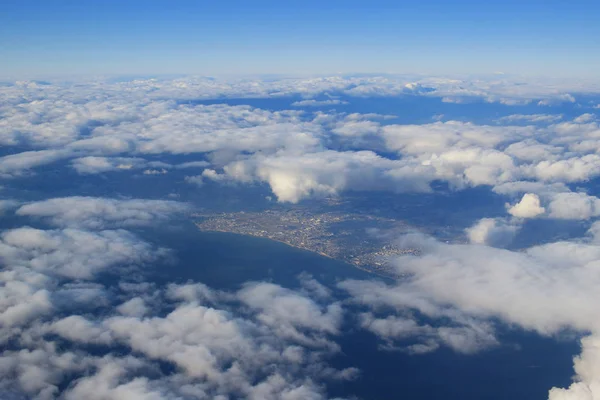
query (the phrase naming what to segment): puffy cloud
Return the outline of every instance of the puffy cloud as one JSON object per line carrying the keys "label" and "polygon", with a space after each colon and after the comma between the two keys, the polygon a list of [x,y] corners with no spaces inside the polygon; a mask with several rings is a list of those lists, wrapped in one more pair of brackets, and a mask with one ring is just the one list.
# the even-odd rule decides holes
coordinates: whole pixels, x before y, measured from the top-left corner
{"label": "puffy cloud", "polygon": [[348,121],[344,121],[338,122],[332,132],[338,135],[343,136],[351,137],[356,136],[362,136],[370,134],[377,134],[380,129],[380,124],[374,121],[364,120],[350,120]]}
{"label": "puffy cloud", "polygon": [[600,156],[595,154],[590,154],[579,157],[573,157],[556,161],[542,161],[538,163],[530,165],[524,167],[525,174],[542,181],[555,182],[576,182],[588,180],[600,174]]}
{"label": "puffy cloud", "polygon": [[[345,190],[380,190],[387,187],[394,191],[428,191],[430,181],[447,181],[453,189],[482,185],[497,186],[526,179],[554,183],[586,181],[598,175],[597,144],[600,130],[594,118],[585,114],[573,120],[558,122],[561,116],[540,114],[508,116],[498,122],[511,123],[559,122],[547,126],[493,126],[454,121],[417,125],[383,125],[376,121],[390,117],[370,114],[305,113],[300,111],[272,111],[243,106],[189,104],[164,99],[207,98],[211,96],[264,97],[298,94],[308,98],[330,91],[361,96],[374,92],[393,95],[410,91],[412,95],[447,96],[460,99],[477,98],[507,103],[569,98],[558,84],[552,90],[538,82],[518,85],[507,77],[495,77],[488,80],[469,81],[442,78],[386,77],[340,77],[263,81],[222,81],[193,78],[169,80],[138,80],[127,82],[86,82],[73,86],[24,83],[0,89],[5,102],[1,110],[6,119],[26,121],[23,130],[5,130],[7,143],[36,145],[36,150],[0,158],[0,173],[8,177],[61,159],[74,158],[71,164],[81,175],[113,171],[142,170],[145,175],[158,175],[173,169],[210,167],[210,171],[220,171],[204,178],[268,183],[281,201],[295,202],[307,197],[337,194]],[[346,160],[364,158],[365,151],[383,154],[392,151],[398,153],[399,160],[381,156],[372,157],[373,165],[364,168],[375,172],[368,178],[380,180],[366,187],[345,167],[336,181],[328,172],[302,174],[287,167],[279,173],[278,163],[309,167],[313,158]],[[203,160],[178,165],[145,159],[144,155],[184,154],[200,153]],[[200,184],[202,179],[196,174],[187,179]],[[357,150],[349,156],[348,149]],[[325,170],[336,169],[326,165]]]}
{"label": "puffy cloud", "polygon": [[[504,140],[507,135],[506,128],[490,126],[479,126],[469,123],[454,121],[448,121],[422,125],[391,125],[383,128],[383,133],[388,149],[407,154],[417,155],[431,153],[438,153],[452,149],[459,149],[477,146],[484,148],[492,148]],[[511,127],[515,134],[525,136],[530,135],[531,127]]]}
{"label": "puffy cloud", "polygon": [[154,259],[161,253],[131,233],[123,230],[91,232],[69,228],[62,230],[42,230],[26,227],[4,231],[0,236],[0,255],[5,263],[15,267],[24,267],[46,274],[75,279],[89,279],[99,272],[104,271],[115,265],[124,265],[136,264]]}
{"label": "puffy cloud", "polygon": [[535,194],[530,193],[526,193],[519,202],[512,206],[508,207],[508,213],[515,217],[520,218],[533,218],[542,214],[546,211],[544,207],[541,206],[540,202],[540,198]]}
{"label": "puffy cloud", "polygon": [[202,186],[204,183],[204,177],[207,176],[211,176],[216,178],[212,180],[219,180],[219,175],[213,170],[208,169],[203,171],[203,174],[199,175],[189,176],[185,176],[184,181],[190,184],[192,184],[198,186]]}
{"label": "puffy cloud", "polygon": [[484,244],[496,247],[503,247],[510,243],[520,228],[520,226],[500,219],[488,218],[483,218],[474,225],[466,230],[467,235],[471,243],[478,244]]}
{"label": "puffy cloud", "polygon": [[534,162],[540,160],[557,160],[564,151],[564,149],[560,147],[540,143],[532,139],[528,139],[509,145],[504,151],[505,153],[518,159],[517,160]]}
{"label": "puffy cloud", "polygon": [[150,115],[138,122],[127,122],[114,126],[104,126],[94,129],[94,135],[109,138],[126,138],[135,142],[137,151],[150,154],[171,153],[175,154],[206,153],[226,150],[236,152],[274,151],[278,149],[287,147],[295,149],[312,148],[319,145],[321,126],[300,120],[298,112],[291,111],[283,112],[272,112],[244,106],[213,105],[209,106],[178,106],[159,115]]}
{"label": "puffy cloud", "polygon": [[52,303],[51,292],[46,288],[52,285],[52,280],[44,274],[29,271],[25,268],[21,267],[3,271],[0,274],[0,278],[3,285],[3,289],[0,294],[0,318],[3,328],[0,332],[0,343],[5,343],[13,334],[11,327],[19,326],[46,314],[54,311],[54,307]]}
{"label": "puffy cloud", "polygon": [[579,124],[583,124],[591,122],[595,120],[596,118],[597,117],[593,114],[589,113],[585,113],[574,119],[573,122]]}
{"label": "puffy cloud", "polygon": [[466,186],[492,185],[513,180],[517,174],[515,166],[512,159],[504,153],[494,150],[485,150],[477,148],[466,148],[468,149],[450,150],[440,154],[434,154],[422,164],[432,166],[435,170],[437,178],[448,182],[456,188],[462,188]]}
{"label": "puffy cloud", "polygon": [[[80,93],[73,93],[68,88],[58,85],[52,85],[44,88],[38,88],[34,94],[23,86],[2,89],[0,95],[5,97],[4,107],[0,107],[0,142],[6,145],[27,144],[38,146],[56,147],[68,144],[80,136],[85,127],[90,124],[118,123],[128,119],[135,119],[136,109],[131,107],[131,103],[121,96],[111,96],[110,100],[91,100],[86,97],[88,91],[79,85]],[[10,90],[16,95],[24,95],[24,99],[14,103],[6,98]],[[96,90],[95,97],[106,97],[107,93],[101,94]]]}
{"label": "puffy cloud", "polygon": [[370,151],[348,152],[324,151],[299,155],[281,154],[269,157],[259,156],[229,164],[224,167],[224,175],[210,174],[202,175],[208,178],[221,180],[226,179],[249,183],[259,181],[268,183],[279,201],[295,203],[304,198],[311,196],[328,196],[335,195],[344,190],[394,190],[399,192],[410,191],[430,191],[429,183],[435,178],[433,169],[418,163],[414,165],[409,162],[389,160]]}
{"label": "puffy cloud", "polygon": [[63,227],[75,227],[96,229],[108,227],[121,227],[149,225],[157,221],[166,219],[189,210],[189,206],[180,202],[172,201],[134,199],[126,200],[73,196],[75,197],[56,198],[22,205],[16,212],[17,215],[41,218],[56,226]]}
{"label": "puffy cloud", "polygon": [[[380,282],[346,281],[339,285],[353,295],[355,301],[377,310],[383,307],[394,307],[399,314],[414,309],[429,318],[451,320],[458,324],[468,321],[480,322],[496,318],[545,335],[557,334],[569,328],[590,336],[583,339],[581,355],[575,358],[576,381],[569,389],[551,389],[550,399],[567,399],[594,398],[600,385],[597,373],[600,363],[597,343],[600,326],[597,321],[595,306],[598,296],[596,288],[598,284],[597,264],[600,248],[597,243],[583,240],[557,242],[531,247],[519,253],[480,245],[451,245],[420,235],[410,235],[403,238],[402,245],[421,249],[418,255],[401,256],[397,261],[397,271],[406,277],[394,286]],[[428,326],[418,325],[395,317],[379,323],[374,329],[382,337],[398,338],[423,331]],[[485,329],[481,331],[483,342],[462,334],[454,343],[486,343],[486,338],[493,338],[493,330]]]}
{"label": "puffy cloud", "polygon": [[[391,315],[384,318],[378,318],[370,312],[360,314],[360,325],[385,341],[384,350],[402,350],[412,354],[422,354],[437,350],[442,345],[446,346],[459,353],[472,354],[498,345],[493,328],[490,324],[483,322],[470,321],[464,325],[454,326],[441,326],[421,325],[412,317]],[[400,347],[394,343],[400,343],[404,340],[409,342]],[[410,340],[418,337],[419,342],[410,344]]]}
{"label": "puffy cloud", "polygon": [[[324,389],[315,379],[352,379],[357,373],[355,369],[336,370],[326,366],[324,360],[336,350],[325,338],[339,333],[340,318],[334,304],[320,306],[304,295],[272,284],[253,283],[236,293],[214,291],[201,284],[169,285],[163,297],[163,306],[171,309],[165,315],[144,307],[142,314],[138,312],[143,302],[139,297],[132,297],[116,309],[121,315],[103,312],[94,317],[90,316],[71,315],[29,328],[21,338],[38,347],[34,352],[6,352],[0,357],[1,387],[39,399],[91,397],[96,398],[144,398],[173,399],[191,396],[195,398],[304,398],[325,399]],[[118,353],[94,354],[71,350],[83,344],[94,345],[98,349],[109,349],[118,344],[121,349]],[[60,349],[44,339],[48,333],[59,336],[63,342]],[[170,363],[174,369],[160,370],[157,361]],[[235,306],[236,301],[250,307],[247,311],[242,307]],[[212,306],[199,304],[211,297]],[[123,348],[137,355],[123,354]]]}
{"label": "puffy cloud", "polygon": [[53,163],[70,156],[70,152],[63,150],[40,150],[36,151],[28,151],[0,157],[0,176],[5,176],[18,175],[25,171],[44,165]]}
{"label": "puffy cloud", "polygon": [[[454,190],[486,184],[509,199],[508,213],[517,218],[589,219],[600,215],[597,197],[573,191],[566,184],[584,182],[599,176],[600,129],[594,116],[588,113],[567,122],[561,115],[509,115],[493,126],[454,121],[417,125],[386,124],[376,115],[271,111],[245,106],[186,104],[181,99],[236,97],[278,97],[292,94],[312,98],[329,91],[350,96],[386,95],[433,96],[459,103],[480,99],[510,105],[538,102],[545,105],[576,101],[572,95],[598,86],[519,82],[504,76],[473,80],[388,76],[226,81],[198,78],[120,82],[89,82],[76,85],[41,85],[27,81],[0,88],[0,142],[16,151],[0,158],[0,176],[11,178],[38,167],[67,159],[80,175],[133,169],[149,175],[192,167],[186,181],[199,184],[206,180],[267,184],[280,201],[295,202],[314,196],[339,195],[346,191],[432,192],[431,182],[444,181]],[[335,371],[326,365],[327,357],[336,352],[344,312],[329,290],[311,278],[303,278],[300,290],[290,290],[271,283],[250,283],[234,292],[216,291],[198,282],[164,287],[146,282],[124,282],[108,287],[88,281],[111,271],[127,277],[131,267],[150,263],[165,253],[126,231],[105,229],[147,225],[188,209],[177,202],[73,197],[27,203],[17,210],[17,215],[43,219],[61,230],[13,229],[1,233],[0,343],[13,345],[0,356],[0,395],[45,399],[61,398],[325,398],[322,380],[352,378],[356,370]],[[591,335],[582,341],[582,354],[575,360],[576,382],[568,389],[553,389],[550,394],[553,399],[597,396],[598,388],[597,261],[599,257],[597,224],[593,224],[586,239],[535,246],[518,253],[490,247],[506,245],[518,229],[517,220],[483,218],[466,231],[471,244],[447,245],[425,237],[413,237],[405,244],[419,251],[398,261],[398,273],[404,277],[396,284],[347,280],[340,285],[367,309],[358,316],[358,324],[383,340],[384,348],[423,353],[444,346],[467,355],[499,344],[491,318],[549,335],[571,328]],[[333,106],[346,100],[304,100],[293,106]],[[196,161],[174,164],[160,161],[191,153],[197,153]],[[0,209],[16,208],[16,201],[3,200]],[[108,345],[119,346],[123,353],[112,352]],[[94,345],[94,354],[83,351]]]}
{"label": "puffy cloud", "polygon": [[[257,318],[262,322],[278,331],[279,336],[293,339],[306,345],[314,345],[322,342],[317,338],[308,336],[301,332],[306,330],[334,334],[339,333],[339,327],[341,323],[342,311],[340,304],[332,303],[324,310],[307,297],[273,284],[265,283],[247,284],[238,294],[241,301],[248,306],[258,312]],[[333,347],[337,347],[332,342],[328,344]]]}
{"label": "puffy cloud", "polygon": [[[41,216],[60,226],[78,226],[59,230],[42,230],[24,227],[5,231],[0,237],[0,255],[4,267],[0,274],[0,343],[9,345],[0,357],[0,393],[8,398],[56,399],[154,398],[158,399],[201,398],[327,398],[322,381],[352,379],[358,372],[354,369],[335,370],[327,365],[327,358],[339,350],[331,338],[340,334],[342,306],[333,301],[327,289],[309,276],[302,277],[302,290],[294,291],[269,283],[249,283],[238,292],[224,292],[211,289],[200,283],[157,285],[145,282],[134,283],[120,280],[131,276],[129,265],[151,263],[165,253],[123,230],[84,231],[82,227],[95,229],[123,224],[145,225],[151,220],[163,219],[185,207],[179,203],[143,200],[117,200],[97,198],[75,197],[53,199],[28,204],[20,209],[20,215]],[[99,284],[81,282],[111,270],[119,282],[109,287]]]}
{"label": "puffy cloud", "polygon": [[600,215],[600,199],[580,192],[576,193],[571,192],[569,193],[558,193],[553,196],[551,201],[548,206],[549,214],[550,218],[565,219],[579,219],[583,220]]}

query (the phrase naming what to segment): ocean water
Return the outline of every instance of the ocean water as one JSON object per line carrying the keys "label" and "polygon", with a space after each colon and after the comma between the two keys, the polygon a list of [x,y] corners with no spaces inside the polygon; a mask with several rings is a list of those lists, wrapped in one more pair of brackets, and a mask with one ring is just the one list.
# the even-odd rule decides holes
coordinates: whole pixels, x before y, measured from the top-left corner
{"label": "ocean water", "polygon": [[[344,327],[344,334],[336,340],[341,346],[342,352],[331,360],[331,364],[340,368],[353,366],[361,370],[361,376],[353,381],[327,385],[330,396],[378,400],[389,399],[459,399],[463,400],[488,399],[546,399],[548,391],[552,386],[569,386],[572,374],[572,356],[580,351],[576,340],[559,340],[499,325],[500,346],[474,355],[463,355],[444,348],[426,355],[411,355],[398,351],[383,351],[377,347],[382,343],[373,335],[357,328],[352,318],[352,313],[360,310],[351,308]],[[308,273],[332,288],[336,282],[346,279],[381,279],[343,263],[266,239],[233,234],[200,232],[191,223],[163,228],[162,232],[146,231],[142,235],[173,250],[174,262],[158,265],[147,273],[158,282],[200,281],[214,288],[233,290],[248,281],[268,281],[292,288],[299,286],[297,276],[301,273]]]}

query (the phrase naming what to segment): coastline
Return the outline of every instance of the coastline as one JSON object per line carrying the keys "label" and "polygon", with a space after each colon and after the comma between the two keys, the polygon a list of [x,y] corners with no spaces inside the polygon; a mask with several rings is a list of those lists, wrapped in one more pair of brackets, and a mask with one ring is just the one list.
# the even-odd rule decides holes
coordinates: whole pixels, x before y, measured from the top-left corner
{"label": "coastline", "polygon": [[342,259],[337,258],[324,253],[319,252],[311,249],[299,246],[280,240],[268,237],[249,234],[229,231],[219,230],[209,230],[200,228],[197,223],[193,223],[200,232],[213,233],[224,233],[267,240],[273,242],[280,243],[292,248],[297,249],[328,258],[329,259],[339,262],[357,269],[364,272],[377,276],[381,278],[393,280],[396,277],[389,275],[385,274],[363,267],[353,264]]}

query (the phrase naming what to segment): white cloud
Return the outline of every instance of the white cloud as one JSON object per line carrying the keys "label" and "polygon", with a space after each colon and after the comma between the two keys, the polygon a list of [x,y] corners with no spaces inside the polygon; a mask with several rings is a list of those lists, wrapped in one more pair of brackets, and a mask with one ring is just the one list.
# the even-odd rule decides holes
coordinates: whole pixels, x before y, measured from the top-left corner
{"label": "white cloud", "polygon": [[351,137],[358,136],[362,136],[372,134],[376,134],[380,131],[380,126],[377,122],[365,120],[351,120],[349,121],[344,121],[338,122],[332,132],[338,135],[343,136]]}
{"label": "white cloud", "polygon": [[432,168],[420,165],[415,165],[402,161],[394,161],[381,157],[370,151],[348,152],[324,151],[316,153],[307,153],[297,156],[284,153],[271,157],[260,156],[232,163],[224,167],[224,174],[203,174],[205,178],[222,180],[226,178],[241,182],[250,183],[257,181],[268,183],[279,201],[295,203],[306,197],[315,196],[329,196],[336,195],[344,190],[394,190],[399,192],[408,191],[430,191],[429,182],[434,179],[434,172]]}
{"label": "white cloud", "polygon": [[0,176],[6,176],[17,175],[25,171],[44,165],[53,163],[69,156],[69,152],[62,150],[40,150],[36,151],[28,151],[0,157]]}
{"label": "white cloud", "polygon": [[292,103],[292,106],[299,107],[318,107],[336,105],[345,105],[349,102],[336,99],[321,100],[309,99],[306,100],[298,101]]}
{"label": "white cloud", "polygon": [[342,319],[342,309],[339,303],[329,304],[324,310],[307,297],[273,284],[265,283],[247,284],[238,294],[241,301],[248,306],[258,312],[257,319],[277,331],[279,336],[292,339],[306,345],[315,346],[313,345],[330,346],[336,350],[337,346],[332,342],[326,343],[322,338],[306,335],[302,331],[306,330],[338,335]]}
{"label": "white cloud", "polygon": [[540,198],[535,194],[530,193],[526,193],[519,202],[511,206],[507,205],[508,213],[513,216],[519,218],[533,218],[538,216],[542,214],[546,211],[544,207],[541,206],[540,202]]}
{"label": "white cloud", "polygon": [[[437,350],[442,345],[446,346],[459,353],[472,354],[495,346],[499,344],[495,336],[492,326],[484,322],[468,321],[465,325],[453,326],[442,326],[420,325],[414,318],[391,315],[384,318],[378,318],[370,311],[359,316],[360,325],[373,333],[386,342],[382,349],[387,350],[402,350],[412,354],[423,354]],[[406,344],[400,347],[396,344],[404,340],[409,342],[416,337],[420,343]]]}
{"label": "white cloud", "polygon": [[498,119],[497,122],[502,123],[526,122],[543,123],[551,123],[559,121],[564,117],[562,115],[548,114],[513,114]]}
{"label": "white cloud", "polygon": [[[590,113],[565,122],[563,115],[511,115],[496,122],[518,126],[483,125],[454,121],[417,125],[383,124],[384,115],[262,110],[248,106],[182,104],[181,99],[236,97],[275,97],[295,94],[307,99],[328,92],[351,96],[388,95],[433,96],[458,103],[483,100],[508,105],[535,103],[547,105],[576,101],[571,94],[597,90],[598,84],[533,81],[521,82],[506,76],[476,79],[373,76],[227,81],[198,78],[43,86],[28,82],[0,88],[0,144],[16,152],[0,158],[1,177],[27,176],[24,172],[67,159],[79,174],[134,170],[149,175],[196,167],[185,180],[199,185],[206,180],[268,185],[279,201],[297,202],[310,197],[337,196],[349,191],[431,192],[430,183],[441,179],[454,190],[484,185],[512,199],[507,212],[517,218],[591,219],[600,215],[600,200],[581,191],[572,192],[567,184],[585,182],[600,175],[600,126]],[[217,398],[325,398],[322,379],[354,377],[356,370],[333,371],[325,362],[339,348],[334,339],[340,334],[344,312],[328,290],[314,280],[303,278],[301,290],[294,291],[269,283],[253,283],[236,292],[219,292],[197,282],[164,288],[144,282],[123,282],[111,288],[91,282],[99,274],[116,272],[126,277],[165,253],[126,231],[105,229],[147,225],[188,210],[178,202],[71,197],[22,204],[16,214],[41,219],[61,229],[43,230],[23,227],[0,234],[0,253],[4,267],[0,274],[0,343],[15,344],[0,357],[0,392],[39,398]],[[410,239],[421,254],[402,258],[397,270],[407,277],[396,285],[348,280],[341,285],[368,309],[357,318],[360,325],[383,339],[386,348],[422,353],[444,346],[467,355],[499,344],[490,317],[549,335],[570,328],[589,335],[576,362],[577,382],[568,390],[553,389],[553,400],[586,394],[592,399],[598,391],[597,261],[600,257],[597,223],[585,239],[535,246],[518,253],[490,247],[507,245],[522,221],[484,218],[467,230],[470,245],[447,245],[422,236]],[[79,344],[107,345],[114,344],[136,355],[85,353]],[[196,161],[173,164],[159,160],[194,153]],[[322,102],[308,100],[295,105],[333,106],[344,102],[335,99]],[[0,210],[18,207],[13,200],[2,200]],[[169,363],[175,371],[165,374],[156,364]],[[48,334],[61,336],[61,347],[46,338]],[[424,320],[413,318],[417,309]]]}
{"label": "white cloud", "polygon": [[579,124],[583,124],[591,122],[595,120],[596,118],[594,114],[589,113],[585,113],[574,119],[573,122]]}
{"label": "white cloud", "polygon": [[114,157],[110,158],[104,157],[89,156],[75,159],[72,163],[73,168],[80,174],[96,174],[106,172],[144,168],[146,164],[145,160],[140,158],[120,157]]}
{"label": "white cloud", "polygon": [[[520,253],[478,245],[452,245],[439,242],[431,238],[419,235],[409,235],[402,240],[401,245],[420,248],[420,255],[409,255],[400,257],[397,262],[397,271],[407,277],[394,285],[373,282],[355,281],[345,281],[340,286],[352,294],[356,301],[374,308],[392,306],[401,313],[414,308],[429,318],[449,318],[457,323],[467,320],[484,321],[490,318],[496,318],[545,335],[557,334],[566,329],[571,329],[591,336],[582,340],[582,354],[575,358],[576,382],[569,390],[554,389],[549,393],[552,399],[576,399],[582,392],[595,397],[599,383],[596,372],[600,366],[597,348],[600,326],[596,317],[597,287],[600,282],[596,271],[600,248],[597,243],[585,241],[557,242],[531,247]],[[474,342],[463,335],[466,344]]]}
{"label": "white cloud", "polygon": [[[536,100],[559,101],[571,99],[561,82],[550,88],[539,82],[516,82],[506,75],[468,81],[462,79],[399,77],[378,77],[283,79],[266,82],[251,80],[225,81],[190,78],[170,80],[139,80],[119,83],[85,82],[77,86],[21,84],[0,89],[6,101],[2,109],[5,114],[24,122],[22,136],[19,130],[5,130],[7,143],[16,144],[24,141],[37,146],[35,151],[6,156],[0,160],[0,171],[6,176],[15,176],[29,169],[63,159],[73,158],[71,165],[81,174],[134,170],[147,175],[158,175],[173,169],[209,167],[214,174],[204,177],[222,181],[267,182],[281,201],[298,201],[306,197],[339,194],[345,190],[380,190],[387,187],[394,191],[427,191],[432,180],[446,181],[455,190],[478,185],[499,185],[528,180],[556,183],[582,182],[597,177],[600,171],[597,153],[600,129],[596,120],[587,113],[571,121],[560,122],[561,116],[547,114],[511,115],[500,121],[526,123],[545,121],[553,124],[541,126],[493,126],[454,121],[417,125],[382,125],[378,120],[391,117],[371,114],[308,114],[301,111],[270,111],[244,106],[187,104],[164,99],[219,96],[265,97],[295,94],[308,97],[327,92],[344,92],[348,95],[363,96],[373,92],[394,95],[410,90],[420,95],[519,103]],[[344,160],[364,158],[365,151],[398,153],[399,160],[372,156],[370,183],[366,188],[349,165],[337,168],[325,164],[326,173],[309,171],[315,157]],[[175,164],[145,160],[144,155],[185,154],[199,153],[204,160]],[[306,174],[289,167],[279,173],[277,164],[287,164],[308,168]],[[20,101],[23,90],[29,90],[29,103]],[[355,149],[354,155],[342,150]],[[60,128],[65,134],[56,135]]]}
{"label": "white cloud", "polygon": [[[107,290],[101,285],[83,286],[70,280],[90,276],[78,274],[60,274],[60,281],[52,276],[80,262],[84,254],[89,257],[83,264],[95,273],[132,257],[122,255],[121,249],[105,246],[100,254],[81,243],[70,245],[62,236],[76,235],[86,244],[95,239],[82,231],[40,231],[22,228],[5,233],[0,249],[4,261],[11,267],[0,272],[4,288],[0,297],[0,343],[10,342],[17,350],[6,350],[0,357],[0,393],[35,399],[122,398],[178,399],[184,397],[205,398],[326,398],[322,380],[353,379],[358,372],[354,369],[337,370],[327,366],[326,359],[339,350],[331,338],[339,334],[342,320],[341,305],[332,301],[319,283],[308,277],[303,278],[303,286],[322,293],[319,303],[309,297],[308,292],[292,291],[270,283],[250,283],[238,292],[219,292],[201,284],[170,284],[165,289],[148,283],[122,283]],[[61,264],[52,269],[40,267],[40,258],[54,251],[61,251]],[[83,304],[92,304],[100,310],[80,315]],[[91,353],[81,350],[81,344],[95,345],[99,352]],[[175,367],[169,371],[161,370],[156,362],[167,362]],[[132,247],[124,239],[125,232],[115,231],[124,247]],[[62,305],[58,298],[68,291],[75,292]],[[49,334],[61,337],[61,346],[56,346]],[[92,257],[104,265],[97,268],[89,264]],[[114,304],[115,291],[121,302]],[[116,345],[120,346],[118,353],[110,350]],[[98,235],[109,236],[108,230]],[[139,249],[144,254],[148,249]]]}
{"label": "white cloud", "polygon": [[[506,136],[506,127],[482,126],[455,121],[448,121],[422,125],[391,125],[383,127],[383,133],[388,149],[397,151],[406,154],[418,155],[432,153],[439,153],[444,151],[468,148],[475,146],[486,148],[492,148],[504,140]],[[532,129],[528,127],[510,127],[515,133],[522,136],[528,136]]]}
{"label": "white cloud", "polygon": [[123,227],[148,225],[171,217],[189,210],[189,206],[180,202],[172,201],[135,199],[121,200],[105,198],[84,197],[74,196],[76,197],[55,198],[23,205],[16,211],[17,215],[41,218],[56,226],[63,227],[76,227],[92,229],[100,229],[108,227]]}
{"label": "white cloud", "polygon": [[550,218],[565,219],[578,219],[583,220],[600,215],[600,199],[596,197],[588,195],[584,193],[558,193],[553,196],[551,201],[548,206],[549,214]]}
{"label": "white cloud", "polygon": [[90,279],[97,273],[107,270],[116,265],[131,265],[155,259],[161,253],[125,230],[91,232],[68,228],[61,230],[42,230],[26,227],[5,231],[0,236],[0,255],[6,264],[16,267],[25,267],[45,274],[74,279]]}
{"label": "white cloud", "polygon": [[555,160],[559,158],[565,150],[563,148],[547,144],[543,144],[531,139],[527,139],[522,141],[511,144],[504,151],[505,153],[518,159],[519,160],[533,162],[540,160]]}
{"label": "white cloud", "polygon": [[484,244],[496,247],[502,247],[508,245],[513,239],[520,228],[520,226],[500,219],[488,218],[483,218],[474,225],[466,230],[467,235],[471,243],[478,244]]}

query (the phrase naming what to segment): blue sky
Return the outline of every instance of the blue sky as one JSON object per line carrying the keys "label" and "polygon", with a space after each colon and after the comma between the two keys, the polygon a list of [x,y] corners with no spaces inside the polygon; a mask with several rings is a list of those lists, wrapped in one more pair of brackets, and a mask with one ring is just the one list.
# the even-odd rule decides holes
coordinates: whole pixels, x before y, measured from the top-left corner
{"label": "blue sky", "polygon": [[536,75],[596,77],[600,74],[600,26],[595,19],[600,13],[600,3],[592,1],[464,1],[427,0],[423,1],[209,1],[19,0],[3,0],[0,16],[0,77],[87,74],[252,74],[259,73],[306,74],[367,72],[444,74],[504,72]]}

